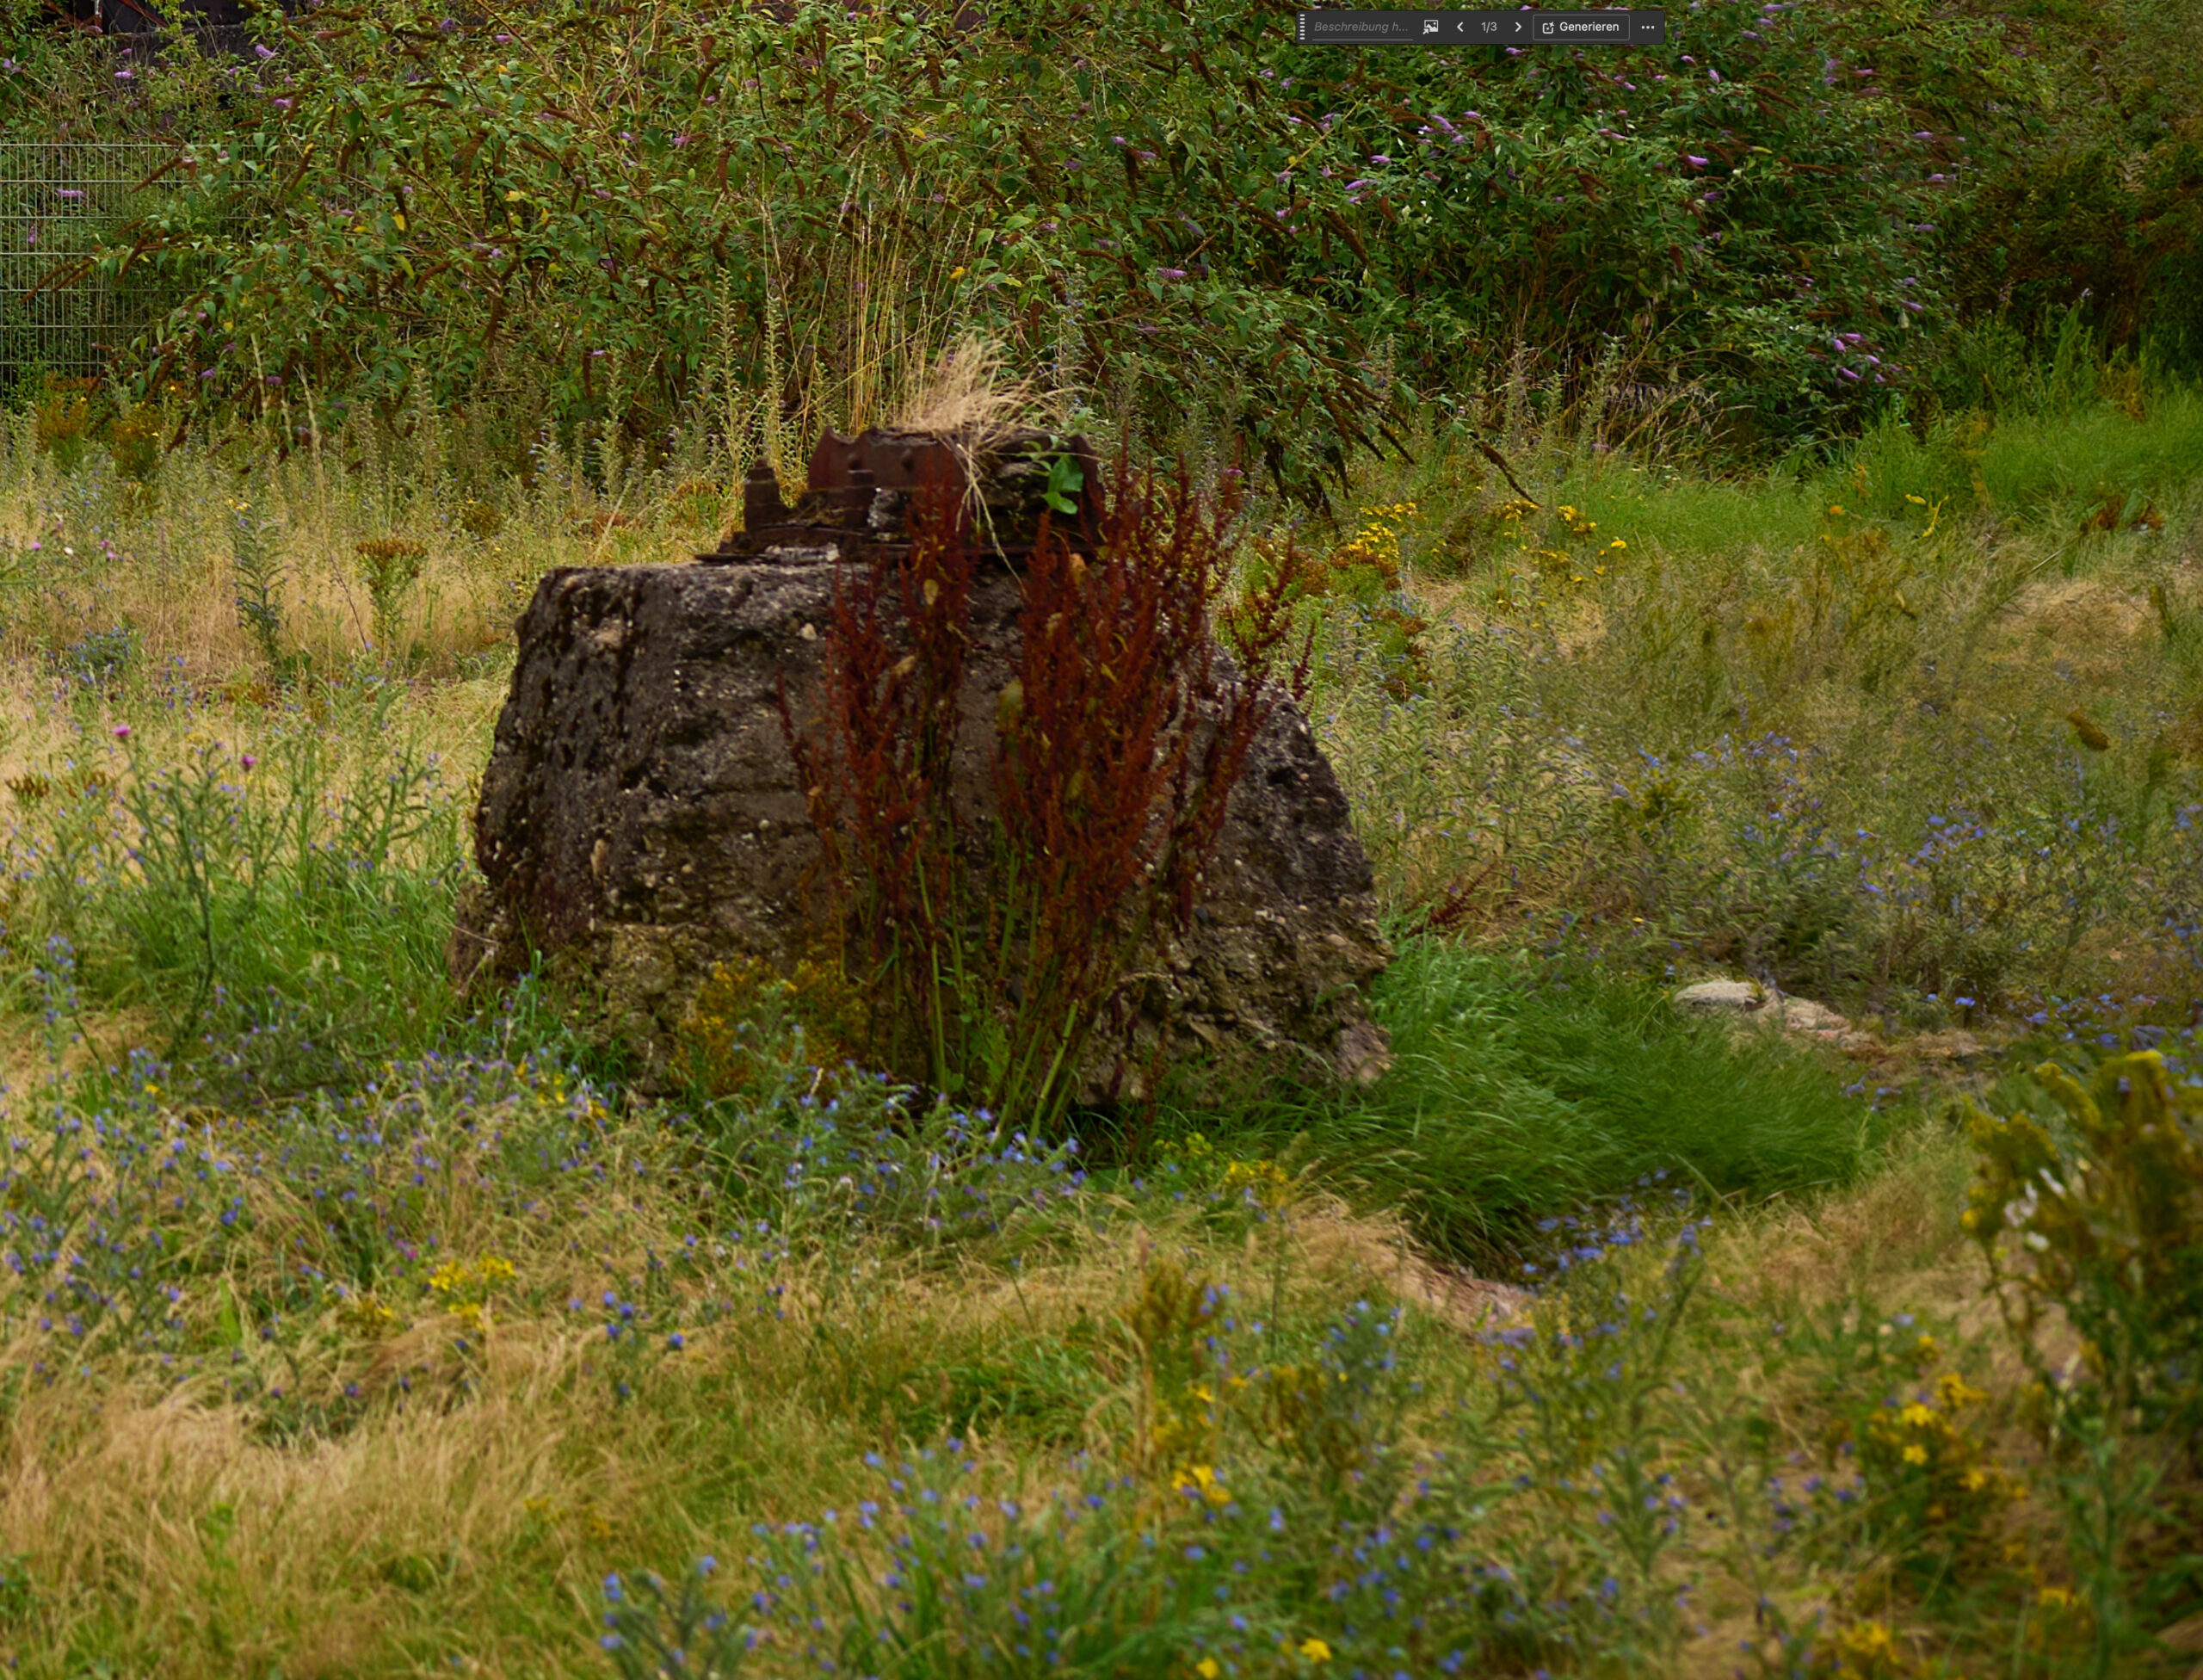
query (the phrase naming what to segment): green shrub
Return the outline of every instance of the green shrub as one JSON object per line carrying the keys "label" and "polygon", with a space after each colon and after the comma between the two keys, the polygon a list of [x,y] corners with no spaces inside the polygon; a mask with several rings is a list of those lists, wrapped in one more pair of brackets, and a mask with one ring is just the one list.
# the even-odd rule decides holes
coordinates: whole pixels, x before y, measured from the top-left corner
{"label": "green shrub", "polygon": [[2056,1130],[2021,1112],[2000,1120],[1974,1107],[1968,1125],[1982,1161],[1963,1221],[2000,1279],[2009,1277],[2027,1350],[2046,1313],[2059,1312],[2082,1337],[2089,1377],[2104,1387],[2106,1406],[2115,1414],[2134,1413],[2148,1428],[2184,1432],[2203,1423],[2203,1104],[2192,1079],[2175,1085],[2160,1053],[2151,1051],[2112,1059],[2098,1068],[2093,1094],[2053,1064],[2036,1071],[2061,1113]]}
{"label": "green shrub", "polygon": [[[1443,392],[1475,404],[1495,350],[1523,342],[1572,390],[1610,376],[1617,336],[1643,346],[1642,383],[1701,382],[1731,443],[1814,442],[1879,409],[1908,380],[1937,315],[1929,179],[1953,138],[1925,131],[1876,60],[1917,30],[1796,9],[1702,9],[1678,52],[1360,53],[1296,44],[1280,14],[1130,5],[1101,28],[1087,0],[1025,0],[977,20],[930,10],[881,17],[818,4],[764,11],[659,6],[646,31],[619,12],[417,22],[384,4],[274,28],[278,58],[239,77],[216,131],[182,126],[176,190],[113,246],[109,271],[154,269],[182,300],[141,358],[141,374],[210,373],[201,394],[233,413],[299,410],[301,382],[331,411],[462,405],[494,418],[514,459],[540,423],[584,439],[602,471],[728,392],[773,391],[773,406],[729,423],[778,425],[787,368],[811,425],[875,419],[910,356],[976,328],[1160,440],[1227,438],[1297,495],[1316,496],[1418,400]],[[2039,90],[2003,71],[1993,27],[1947,22],[1905,75],[1956,104],[1990,90],[2029,111]]]}
{"label": "green shrub", "polygon": [[[2048,1123],[2021,1112],[2001,1120],[1970,1106],[1968,1127],[1980,1160],[1962,1222],[1989,1263],[1992,1289],[2021,1359],[2034,1375],[2035,1418],[2050,1458],[2044,1480],[2061,1507],[2074,1575],[2089,1614],[2092,1676],[2131,1672],[2156,1630],[2194,1611],[2203,1593],[2203,1567],[2192,1546],[2199,1508],[2197,1430],[2203,1425],[2203,1107],[2193,1074],[2175,1084],[2163,1056],[2151,1051],[2113,1058],[2097,1068],[2093,1093],[2054,1064],[2036,1070],[2058,1114]],[[2081,1340],[2077,1357],[2060,1367],[2049,1337],[2060,1319]]]}
{"label": "green shrub", "polygon": [[[2148,151],[2114,142],[2048,148],[2024,155],[1990,174],[1950,220],[1955,301],[1975,319],[2008,319],[2023,325],[2038,342],[2056,338],[2057,324],[2069,316],[2105,345],[2152,346],[2161,360],[2191,369],[2203,355],[2203,288],[2194,277],[2203,264],[2203,141],[2169,140]],[[2010,396],[1990,384],[1965,396]]]}

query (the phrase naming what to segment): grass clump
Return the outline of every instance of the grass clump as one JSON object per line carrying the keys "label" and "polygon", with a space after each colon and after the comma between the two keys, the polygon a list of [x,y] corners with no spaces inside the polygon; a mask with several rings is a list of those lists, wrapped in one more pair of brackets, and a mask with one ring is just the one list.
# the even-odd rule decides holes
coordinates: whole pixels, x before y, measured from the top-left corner
{"label": "grass clump", "polygon": [[1685,1017],[1657,987],[1585,964],[1546,967],[1426,936],[1404,942],[1398,961],[1373,987],[1373,1015],[1392,1034],[1394,1066],[1367,1091],[1339,1099],[1287,1099],[1227,1115],[1185,1116],[1229,1144],[1288,1151],[1372,1201],[1404,1208],[1421,1237],[1445,1253],[1475,1257],[1515,1239],[1531,1225],[1661,1174],[1719,1194],[1756,1198],[1847,1183],[1876,1160],[1893,1127],[1821,1059],[1770,1034]]}

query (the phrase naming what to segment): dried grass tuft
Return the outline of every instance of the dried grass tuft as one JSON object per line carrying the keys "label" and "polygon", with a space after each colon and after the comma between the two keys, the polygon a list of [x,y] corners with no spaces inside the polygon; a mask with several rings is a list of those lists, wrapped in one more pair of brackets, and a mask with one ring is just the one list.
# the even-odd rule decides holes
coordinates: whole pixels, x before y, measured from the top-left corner
{"label": "dried grass tuft", "polygon": [[966,333],[945,349],[923,360],[888,420],[890,429],[940,435],[977,446],[1015,427],[1044,406],[1047,394],[1030,378],[1009,374],[1003,347],[984,336]]}

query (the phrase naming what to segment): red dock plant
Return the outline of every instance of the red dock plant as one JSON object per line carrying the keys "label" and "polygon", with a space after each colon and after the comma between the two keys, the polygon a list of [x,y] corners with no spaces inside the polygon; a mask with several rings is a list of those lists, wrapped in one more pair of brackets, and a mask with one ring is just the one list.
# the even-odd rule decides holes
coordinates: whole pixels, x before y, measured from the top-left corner
{"label": "red dock plant", "polygon": [[1125,1072],[1134,1014],[1119,991],[1142,950],[1188,928],[1252,744],[1283,695],[1304,685],[1308,648],[1293,655],[1294,569],[1289,563],[1224,613],[1243,493],[1237,474],[1203,497],[1187,476],[1132,472],[1120,463],[1117,491],[1086,545],[1044,522],[1018,572],[1016,667],[988,705],[972,667],[973,600],[984,559],[960,485],[935,485],[915,498],[908,549],[884,548],[839,571],[816,722],[799,731],[784,692],[781,713],[824,855],[843,964],[873,998],[870,1053],[887,1070],[1027,1126],[1059,1120],[1098,1066]]}

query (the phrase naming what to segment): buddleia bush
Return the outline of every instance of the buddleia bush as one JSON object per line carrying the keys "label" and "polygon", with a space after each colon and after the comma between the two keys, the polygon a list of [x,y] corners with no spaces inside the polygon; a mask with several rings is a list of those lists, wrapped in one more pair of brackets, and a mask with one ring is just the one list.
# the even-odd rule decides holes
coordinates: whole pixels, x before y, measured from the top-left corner
{"label": "buddleia bush", "polygon": [[2021,108],[2027,90],[1984,82],[1985,26],[1939,23],[1936,34],[1779,4],[1696,6],[1664,49],[1379,53],[1297,46],[1288,11],[1052,0],[969,9],[494,7],[454,15],[393,0],[267,18],[265,56],[223,69],[224,102],[170,123],[164,197],[108,251],[110,275],[151,264],[181,304],[141,348],[141,383],[192,369],[210,409],[317,408],[470,407],[507,429],[619,427],[628,447],[706,409],[731,389],[799,396],[813,423],[877,418],[884,354],[972,329],[1156,437],[1214,439],[1262,462],[1280,486],[1311,496],[1424,398],[1473,398],[1496,349],[1525,343],[1560,374],[1608,366],[1617,337],[1644,345],[1641,380],[1704,381],[1738,442],[1793,440],[1844,426],[1905,386],[1935,313],[1935,212],[1954,139],[1926,105],[1972,110],[1986,90]]}

